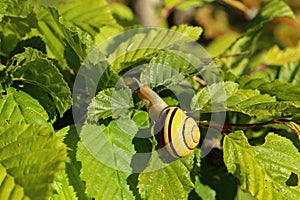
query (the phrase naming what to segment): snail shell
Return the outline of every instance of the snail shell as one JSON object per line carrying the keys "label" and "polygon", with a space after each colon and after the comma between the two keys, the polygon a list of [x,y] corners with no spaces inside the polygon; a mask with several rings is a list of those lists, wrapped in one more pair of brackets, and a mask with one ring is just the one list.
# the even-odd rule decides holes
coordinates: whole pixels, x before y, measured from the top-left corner
{"label": "snail shell", "polygon": [[198,144],[200,140],[200,131],[194,119],[186,115],[181,109],[177,107],[169,106],[152,90],[148,86],[144,85],[142,86],[140,85],[138,92],[139,96],[142,100],[147,101],[147,109],[151,119],[156,122],[156,127],[158,127],[160,133],[159,138],[159,145],[165,148],[170,155],[175,158],[184,157],[192,154],[194,150]]}
{"label": "snail shell", "polygon": [[164,123],[161,130],[160,139],[160,145],[165,147],[167,151],[171,156],[176,157],[184,157],[192,154],[194,150],[197,146],[200,140],[200,131],[197,124],[193,118],[187,116],[180,108],[176,107],[168,107],[163,110],[160,120]]}

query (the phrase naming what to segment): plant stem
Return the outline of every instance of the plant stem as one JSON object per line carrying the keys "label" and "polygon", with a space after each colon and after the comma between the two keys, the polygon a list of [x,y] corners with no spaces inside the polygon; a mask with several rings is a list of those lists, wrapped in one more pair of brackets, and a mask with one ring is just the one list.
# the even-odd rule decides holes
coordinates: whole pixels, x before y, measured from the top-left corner
{"label": "plant stem", "polygon": [[266,64],[268,63],[263,63],[261,64],[257,67],[253,69],[253,70],[248,73],[249,77],[250,76],[259,71],[263,70],[270,65]]}
{"label": "plant stem", "polygon": [[272,124],[278,124],[283,125],[287,127],[293,131],[293,133],[295,133],[300,140],[300,134],[298,130],[286,122],[285,121],[275,120],[270,120],[270,121],[259,123],[246,124],[244,123],[227,123],[221,124],[217,122],[210,121],[199,121],[203,126],[207,127],[211,127],[221,132],[222,135],[226,136],[228,134],[223,134],[222,130],[229,130],[230,132],[230,128],[228,127],[235,127],[233,126],[240,127],[258,127],[267,125]]}

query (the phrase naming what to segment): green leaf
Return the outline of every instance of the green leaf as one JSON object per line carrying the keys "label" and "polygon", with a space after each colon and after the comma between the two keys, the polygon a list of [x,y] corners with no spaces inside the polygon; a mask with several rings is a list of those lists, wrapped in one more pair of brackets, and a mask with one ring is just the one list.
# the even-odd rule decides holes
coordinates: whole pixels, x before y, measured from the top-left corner
{"label": "green leaf", "polygon": [[24,125],[13,124],[9,125],[5,125],[0,128],[0,174],[0,199],[48,199],[51,193],[51,185],[53,182],[56,174],[62,170],[62,164],[67,161],[66,148],[62,141],[50,130],[37,125]]}
{"label": "green leaf", "polygon": [[190,172],[193,166],[193,156],[189,156],[185,158],[179,159],[175,161],[170,164],[164,164],[159,158],[157,152],[153,152],[149,165],[139,176],[138,188],[142,198],[145,199],[187,199],[190,192],[194,186],[190,178]]}
{"label": "green leaf", "polygon": [[292,116],[298,114],[300,114],[300,101],[280,101],[278,102],[269,102],[256,104],[252,105],[248,105],[243,107],[242,110],[243,113],[249,113],[250,116],[262,116],[266,117],[268,116],[272,116],[272,118],[279,118],[285,116]]}
{"label": "green leaf", "polygon": [[299,101],[300,91],[300,87],[294,85],[290,83],[284,83],[278,80],[272,81],[267,81],[264,79],[259,79],[253,78],[246,76],[244,76],[237,80],[237,81],[240,85],[241,88],[248,89],[258,89],[261,93],[266,94],[273,95],[271,96],[276,96],[278,100],[293,101]]}
{"label": "green leaf", "polygon": [[121,33],[123,33],[121,32],[123,31],[118,28],[113,27],[109,26],[103,26],[105,27],[101,27],[101,32],[96,35],[95,38],[95,42],[93,43],[97,44],[101,44],[100,45],[110,39],[110,38],[115,36]]}
{"label": "green leaf", "polygon": [[[104,55],[108,55],[108,62],[112,64],[113,68],[117,73],[129,67],[128,63],[135,63],[138,61],[144,60],[152,56],[159,51],[163,49],[166,50],[177,49],[184,50],[181,48],[188,46],[187,43],[197,39],[201,33],[202,29],[198,27],[194,27],[184,25],[176,27],[172,27],[171,29],[143,28],[145,29],[134,29],[123,33],[113,38],[102,44],[99,47],[101,51]],[[124,65],[125,62],[128,65]]]}
{"label": "green leaf", "polygon": [[65,26],[65,25],[61,23],[60,18],[60,14],[59,16],[58,10],[52,7],[51,9],[51,7],[48,9],[57,25],[59,27],[63,34],[66,40],[68,45],[73,49],[78,57],[79,57],[80,61],[83,61],[86,56],[86,51],[85,53],[86,47],[81,40],[81,39],[79,36],[79,32],[77,31],[73,31]]}
{"label": "green leaf", "polygon": [[171,27],[171,30],[173,30],[182,34],[185,36],[190,38],[190,39],[195,41],[198,40],[203,31],[204,30],[200,27],[184,25],[179,25],[181,26],[175,26]]}
{"label": "green leaf", "polygon": [[126,180],[132,171],[130,164],[132,157],[135,153],[134,147],[132,141],[137,132],[137,128],[134,122],[129,119],[119,119],[113,121],[107,126],[85,125],[80,133],[81,141],[78,147],[77,158],[81,163],[82,167],[81,172],[81,178],[85,181],[88,194],[96,199],[134,199],[132,192],[130,191]]}
{"label": "green leaf", "polygon": [[54,64],[38,51],[31,48],[27,48],[24,53],[15,56],[14,58],[15,64],[13,72],[12,71],[13,80],[35,85],[41,88],[51,96],[61,117],[71,106],[71,94],[70,89],[65,81],[63,77]]}
{"label": "green leaf", "polygon": [[[122,29],[116,22],[111,13],[108,3],[104,0],[96,0],[78,1],[74,1],[70,0],[62,4],[58,5],[59,10],[64,18],[65,18],[66,22],[70,22],[74,25],[81,28],[83,30],[94,36],[99,33],[102,27],[107,26],[115,27],[122,30]],[[101,13],[101,15],[98,14]]]}
{"label": "green leaf", "polygon": [[225,65],[230,69],[235,69],[231,71],[237,75],[241,75],[247,71],[247,66],[249,66],[249,56],[254,52],[256,45],[257,40],[262,32],[263,25],[278,17],[287,17],[292,19],[296,19],[292,11],[288,5],[284,1],[278,0],[268,0],[263,6],[260,11],[257,15],[251,22],[244,33],[231,45],[225,53],[227,55],[231,55],[238,54],[242,52],[248,52],[250,54],[234,57],[232,56],[223,60]]}
{"label": "green leaf", "polygon": [[[223,53],[227,48],[231,46],[234,41],[239,37],[239,33],[231,31],[232,32],[223,33],[225,34],[216,38],[210,42],[208,46],[205,47],[205,49],[211,57],[217,57]],[[215,59],[215,62],[219,60]]]}
{"label": "green leaf", "polygon": [[[274,88],[274,83],[268,82],[261,79],[250,79],[242,77],[238,82],[242,82],[240,86],[236,83],[229,81],[222,83],[213,84],[203,89],[194,96],[192,100],[191,107],[194,110],[198,110],[203,113],[213,112],[230,111],[242,113],[248,115],[252,117],[262,117],[270,119],[279,118],[283,116],[287,116],[294,115],[300,113],[300,101],[294,99],[298,99],[292,95],[289,97],[285,97],[287,99],[279,99],[283,101],[276,101],[276,98],[270,96],[273,95],[284,97],[283,92],[279,86]],[[256,80],[257,82],[250,83],[250,80]],[[265,88],[262,84],[268,84]],[[262,87],[258,86],[261,82]],[[297,87],[289,85],[293,88]],[[241,88],[248,88],[246,89],[238,89]],[[249,84],[245,81],[249,81]],[[283,86],[286,83],[282,83]],[[265,93],[267,94],[260,94]]]}
{"label": "green leaf", "polygon": [[200,199],[211,200],[215,200],[216,198],[216,192],[209,187],[210,186],[205,185],[200,182],[199,177],[196,177],[195,186],[195,191],[199,196],[200,197],[202,198]]}
{"label": "green leaf", "polygon": [[284,65],[290,62],[298,61],[300,58],[300,41],[296,47],[290,47],[283,50],[280,50],[278,46],[277,45],[272,48],[268,51],[264,62],[270,65]]}
{"label": "green leaf", "polygon": [[149,115],[148,114],[146,111],[136,110],[135,111],[135,112],[132,118],[132,119],[136,124],[138,127],[142,128],[146,128],[150,127]]}
{"label": "green leaf", "polygon": [[182,2],[182,0],[165,0],[163,1],[165,6],[165,7],[170,8],[174,7]]}
{"label": "green leaf", "polygon": [[[75,121],[81,120],[82,116],[86,116],[88,107],[91,104],[92,100],[99,91],[102,91],[108,88],[114,88],[118,87],[123,88],[122,82],[118,74],[109,67],[107,62],[100,51],[92,51],[82,65],[77,75],[73,88],[73,113],[76,113],[75,117]],[[76,116],[78,117],[76,120]]]}
{"label": "green leaf", "polygon": [[[67,61],[64,55],[67,53],[66,49],[67,43],[64,37],[63,33],[60,29],[49,11],[49,9],[42,9],[37,13],[38,21],[37,33],[35,34],[42,37],[46,44],[47,51],[47,55],[52,58],[55,58],[59,63],[60,67],[62,70],[66,70],[70,68],[67,64]],[[78,56],[74,54],[70,53],[67,55],[76,61],[78,61]]]}
{"label": "green leaf", "polygon": [[2,20],[2,18],[6,12],[7,8],[8,8],[9,2],[7,1],[1,1],[0,4],[0,23]]}
{"label": "green leaf", "polygon": [[74,26],[72,30],[64,25],[61,21],[61,17],[58,12],[55,8],[50,8],[46,9],[42,9],[38,14],[38,25],[37,34],[43,38],[46,44],[47,48],[48,56],[57,59],[59,63],[59,66],[62,71],[69,70],[69,68],[73,69],[76,72],[80,66],[80,62],[82,62],[85,56],[86,52],[85,53],[86,47],[83,40],[88,40],[88,36],[83,34],[81,30],[75,28]]}
{"label": "green leaf", "polygon": [[64,172],[59,174],[58,174],[55,179],[55,181],[53,185],[54,191],[55,189],[55,194],[49,199],[58,200],[64,200],[68,199],[69,200],[74,199],[74,200],[76,199],[76,195],[74,191],[74,188],[69,185],[69,181],[66,173]]}
{"label": "green leaf", "polygon": [[17,17],[26,18],[28,15],[32,13],[33,9],[33,5],[29,1],[19,0],[2,0],[1,3],[4,6],[1,11],[3,11],[0,13],[6,15],[4,16]]}
{"label": "green leaf", "polygon": [[300,62],[299,60],[297,61],[288,63],[281,67],[280,66],[277,75],[278,73],[278,80],[284,82],[288,82],[298,86],[300,86]]}
{"label": "green leaf", "polygon": [[249,192],[243,191],[239,186],[238,189],[236,196],[236,199],[249,200],[256,200],[256,198],[252,196]]}
{"label": "green leaf", "polygon": [[196,7],[202,6],[207,3],[213,2],[213,0],[183,0],[185,1],[179,0],[164,0],[164,3],[165,7],[170,8],[176,7],[174,8],[179,9],[186,9]]}
{"label": "green leaf", "polygon": [[292,122],[288,122],[297,130],[300,134],[300,125],[296,123]]}
{"label": "green leaf", "polygon": [[108,33],[107,29],[118,30],[122,30],[122,29],[113,18],[108,5],[106,1],[89,0],[87,1],[65,1],[57,5],[58,11],[54,8],[43,9],[38,12],[38,34],[43,35],[44,39],[46,42],[49,54],[54,57],[59,61],[62,70],[68,70],[70,68],[77,71],[86,54],[86,51],[90,51],[94,46],[93,38],[102,36],[102,28],[105,29],[104,33]]}
{"label": "green leaf", "polygon": [[279,0],[267,0],[265,4],[263,6],[260,11],[252,21],[250,27],[253,25],[262,24],[266,23],[274,19],[275,18],[282,17],[286,17],[291,19],[296,20],[296,18],[292,10],[286,2]]}
{"label": "green leaf", "polygon": [[133,108],[132,91],[127,87],[125,88],[121,88],[117,89],[113,88],[109,88],[101,91],[97,95],[92,101],[88,108],[88,119],[94,121],[96,121],[103,118],[111,117],[116,118],[120,116],[125,116],[129,114],[129,108]]}
{"label": "green leaf", "polygon": [[300,178],[300,154],[291,141],[283,137],[270,133],[269,133],[265,139],[266,140],[264,144],[260,146],[250,146],[242,131],[237,131],[225,137],[223,149],[224,149],[224,160],[229,172],[235,176],[240,180],[241,188],[248,191],[258,199],[300,199],[300,187],[299,178],[297,186],[287,186],[286,183],[292,173],[294,173]]}
{"label": "green leaf", "polygon": [[134,199],[133,195],[128,186],[126,180],[129,174],[108,167],[97,160],[85,149],[82,149],[79,153],[79,159],[83,159],[84,161],[82,165],[83,167],[81,177],[86,183],[88,195],[97,199]]}
{"label": "green leaf", "polygon": [[[10,53],[17,45],[21,38],[31,31],[31,29],[37,27],[37,20],[33,8],[32,4],[28,1],[20,0],[10,1],[2,2],[3,6],[4,12],[0,13],[0,35],[1,43],[0,47],[1,49],[0,54],[6,57],[9,57]],[[2,4],[0,7],[2,8]]]}
{"label": "green leaf", "polygon": [[[88,198],[85,192],[86,188],[84,183],[81,179],[80,177],[81,163],[76,159],[77,147],[79,139],[79,135],[75,126],[68,126],[56,132],[56,135],[63,136],[64,140],[64,142],[67,146],[68,150],[67,152],[70,159],[70,162],[66,163],[66,167],[65,174],[61,175],[63,176],[61,180],[57,180],[58,184],[63,184],[65,185],[66,178],[70,186],[68,188],[64,188],[67,186],[62,187],[62,192],[61,190],[62,193],[64,189],[68,190],[65,192],[68,192],[70,188],[69,188],[71,185],[79,200],[80,199],[88,199]],[[67,199],[69,198],[64,198]]]}
{"label": "green leaf", "polygon": [[23,91],[17,90],[14,88],[7,88],[6,93],[0,97],[0,125],[4,125],[8,123],[25,124],[35,123],[48,128],[52,130],[52,126],[48,122],[48,115],[43,107],[40,105],[38,101]]}
{"label": "green leaf", "polygon": [[[134,25],[138,24],[138,20],[137,20],[135,15],[130,7],[125,4],[120,3],[116,2],[117,3],[112,2],[110,4],[109,2],[110,9],[113,16],[119,25],[120,24],[125,30],[128,26],[130,28],[136,26]],[[111,28],[110,26],[109,28]]]}
{"label": "green leaf", "polygon": [[48,94],[47,92],[38,86],[30,84],[25,84],[27,83],[18,85],[17,89],[22,91],[26,93],[39,102],[39,103],[47,112],[49,116],[48,122],[53,124],[56,121],[57,117],[57,113],[55,103],[54,103],[52,98]]}
{"label": "green leaf", "polygon": [[177,84],[185,80],[185,75],[189,74],[194,73],[196,72],[196,68],[189,62],[188,63],[189,57],[185,57],[185,58],[179,56],[175,53],[171,51],[161,51],[157,57],[152,58],[150,62],[141,73],[141,83],[147,84],[147,85],[151,86],[151,84],[155,84],[157,86],[162,85],[166,85]]}
{"label": "green leaf", "polygon": [[30,47],[34,49],[36,49],[40,51],[45,54],[47,53],[46,51],[46,47],[44,42],[40,36],[34,36],[29,38],[29,37],[25,39],[25,38],[19,41],[15,49],[11,52],[11,56],[16,55],[16,54],[24,52],[26,47]]}
{"label": "green leaf", "polygon": [[[250,116],[259,116],[262,114],[265,116],[273,116],[284,111],[289,108],[293,103],[289,102],[291,105],[283,105],[283,102],[281,106],[282,107],[278,107],[279,103],[276,102],[276,99],[266,94],[260,94],[259,90],[243,89],[239,89],[239,84],[229,81],[220,83],[213,84],[203,89],[194,96],[192,102],[191,106],[193,110],[198,110],[203,113],[210,112],[232,111],[236,112],[240,112],[246,114]],[[296,108],[298,107],[298,103],[296,103]]]}

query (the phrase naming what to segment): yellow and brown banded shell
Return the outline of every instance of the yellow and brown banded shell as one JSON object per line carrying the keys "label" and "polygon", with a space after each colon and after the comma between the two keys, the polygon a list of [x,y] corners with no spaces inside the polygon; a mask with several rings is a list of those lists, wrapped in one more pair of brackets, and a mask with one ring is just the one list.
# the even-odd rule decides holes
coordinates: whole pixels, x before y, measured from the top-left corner
{"label": "yellow and brown banded shell", "polygon": [[160,120],[164,120],[164,124],[161,130],[160,134],[160,145],[165,148],[170,155],[174,157],[184,157],[192,154],[194,150],[197,146],[200,140],[200,131],[197,124],[193,118],[187,116],[180,108],[176,107],[167,107],[162,113]]}
{"label": "yellow and brown banded shell", "polygon": [[186,115],[180,108],[176,107],[169,106],[162,100],[158,94],[157,94],[146,85],[141,86],[139,83],[139,87],[138,94],[141,99],[147,102],[147,108],[149,115],[152,120],[156,122],[156,125],[160,126],[159,131],[159,141],[160,147],[165,148],[170,155],[175,158],[184,157],[192,154],[194,150],[197,146],[200,140],[200,131],[194,119]]}

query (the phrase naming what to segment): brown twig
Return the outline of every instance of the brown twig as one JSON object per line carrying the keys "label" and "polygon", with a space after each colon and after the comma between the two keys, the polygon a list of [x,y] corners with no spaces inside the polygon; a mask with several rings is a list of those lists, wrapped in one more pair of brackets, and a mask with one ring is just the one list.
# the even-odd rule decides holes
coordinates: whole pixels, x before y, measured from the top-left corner
{"label": "brown twig", "polygon": [[213,57],[213,59],[218,59],[216,58],[220,59],[232,57],[236,57],[241,56],[248,54],[249,54],[249,51],[241,51],[243,52],[235,53],[236,54],[222,55]]}
{"label": "brown twig", "polygon": [[216,59],[221,59],[233,57],[243,56],[244,55],[249,54],[249,51],[243,51],[238,53],[226,55],[221,55],[210,58],[209,57],[205,58],[200,58],[201,61],[210,61]]}
{"label": "brown twig", "polygon": [[205,81],[197,76],[193,76],[193,80],[199,83],[200,87],[202,88],[206,86],[206,85]]}
{"label": "brown twig", "polygon": [[206,121],[202,122],[199,121],[199,124],[200,123],[206,127],[211,127],[221,132],[222,134],[222,135],[226,136],[228,134],[224,135],[222,131],[223,130],[229,130],[230,132],[230,128],[228,127],[258,127],[267,125],[272,124],[278,124],[283,125],[287,127],[293,131],[297,136],[300,140],[300,134],[297,129],[292,126],[286,122],[285,121],[275,120],[270,120],[270,121],[259,123],[246,124],[244,123],[226,123],[222,124],[215,122],[209,121],[211,122]]}
{"label": "brown twig", "polygon": [[223,125],[216,122],[210,121],[211,122],[205,121],[198,121],[199,124],[200,122],[203,126],[208,128],[209,127],[210,127],[216,130],[222,134],[223,136],[227,136],[227,132],[226,134],[223,130],[231,131],[230,130],[230,129],[226,127],[223,126]]}
{"label": "brown twig", "polygon": [[287,122],[274,120],[275,121],[279,122],[277,123],[283,125],[287,127],[293,131],[297,136],[300,140],[300,134],[298,130],[289,124]]}
{"label": "brown twig", "polygon": [[164,19],[168,18],[169,15],[175,10],[177,6],[181,4],[184,0],[180,1],[173,6],[169,8],[166,7],[162,9],[160,16],[156,22],[155,25],[156,23],[156,28]]}
{"label": "brown twig", "polygon": [[266,63],[263,63],[261,64],[257,67],[250,71],[248,74],[250,76],[259,71],[263,70],[270,65]]}

